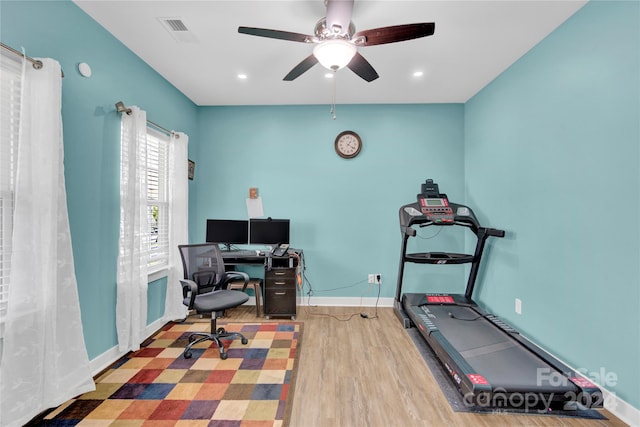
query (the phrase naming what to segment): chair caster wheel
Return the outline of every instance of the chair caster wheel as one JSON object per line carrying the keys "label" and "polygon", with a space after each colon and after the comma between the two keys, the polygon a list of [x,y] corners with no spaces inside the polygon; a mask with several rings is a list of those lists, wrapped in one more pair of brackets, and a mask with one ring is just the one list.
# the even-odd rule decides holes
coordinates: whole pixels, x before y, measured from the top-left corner
{"label": "chair caster wheel", "polygon": [[193,356],[192,355],[191,351],[185,351],[183,355],[185,359],[189,359]]}
{"label": "chair caster wheel", "polygon": [[248,339],[246,338],[242,338],[241,341],[242,344],[245,345],[248,343]]}
{"label": "chair caster wheel", "polygon": [[191,334],[188,338],[189,343],[193,343],[197,338],[196,336],[192,335]]}
{"label": "chair caster wheel", "polygon": [[227,331],[223,328],[218,328],[216,331],[216,333],[219,335],[227,333],[225,332]]}
{"label": "chair caster wheel", "polygon": [[228,354],[226,353],[220,353],[220,357],[222,360],[226,360],[228,358]]}

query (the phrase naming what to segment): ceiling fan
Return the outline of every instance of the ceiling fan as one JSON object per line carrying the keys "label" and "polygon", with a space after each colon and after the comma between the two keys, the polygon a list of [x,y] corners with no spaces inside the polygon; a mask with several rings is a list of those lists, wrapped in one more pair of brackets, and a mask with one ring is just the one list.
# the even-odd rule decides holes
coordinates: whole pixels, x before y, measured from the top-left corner
{"label": "ceiling fan", "polygon": [[326,68],[331,70],[336,71],[346,66],[365,81],[370,82],[380,77],[376,71],[364,57],[357,51],[357,47],[364,47],[399,42],[433,35],[435,30],[435,23],[421,23],[398,25],[360,31],[356,32],[354,24],[351,20],[354,0],[325,0],[326,8],[326,17],[319,20],[315,26],[314,35],[308,35],[278,30],[239,26],[238,32],[242,34],[306,43],[316,44],[312,54],[299,63],[282,80],[289,81],[294,80],[319,62]]}

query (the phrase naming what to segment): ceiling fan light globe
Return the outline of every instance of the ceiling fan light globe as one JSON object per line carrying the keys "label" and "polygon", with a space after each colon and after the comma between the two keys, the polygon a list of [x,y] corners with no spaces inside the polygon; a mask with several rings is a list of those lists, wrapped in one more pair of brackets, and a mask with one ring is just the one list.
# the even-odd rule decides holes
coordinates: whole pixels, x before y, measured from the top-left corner
{"label": "ceiling fan light globe", "polygon": [[336,40],[327,40],[319,44],[314,48],[313,53],[320,64],[328,70],[336,71],[348,65],[357,52],[357,48],[352,44],[344,40],[338,39]]}

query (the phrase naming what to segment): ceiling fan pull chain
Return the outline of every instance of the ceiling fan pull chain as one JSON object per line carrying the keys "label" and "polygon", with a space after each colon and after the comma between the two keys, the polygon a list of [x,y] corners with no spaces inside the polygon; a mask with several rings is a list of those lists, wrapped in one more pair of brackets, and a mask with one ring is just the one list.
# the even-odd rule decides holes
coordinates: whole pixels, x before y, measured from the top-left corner
{"label": "ceiling fan pull chain", "polygon": [[334,121],[336,118],[336,112],[335,114],[336,106],[336,81],[337,77],[336,70],[333,71],[334,74],[333,76],[332,89],[332,103],[331,107],[330,112]]}

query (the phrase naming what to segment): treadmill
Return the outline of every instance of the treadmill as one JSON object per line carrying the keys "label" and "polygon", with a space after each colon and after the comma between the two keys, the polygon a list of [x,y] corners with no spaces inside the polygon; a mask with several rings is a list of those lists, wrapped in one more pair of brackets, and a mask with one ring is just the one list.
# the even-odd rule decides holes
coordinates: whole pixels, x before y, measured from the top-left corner
{"label": "treadmill", "polygon": [[[504,237],[505,231],[481,226],[470,207],[450,202],[430,178],[422,186],[416,202],[402,206],[399,211],[400,226],[403,239],[394,309],[404,328],[416,327],[448,374],[454,385],[462,395],[464,405],[491,408],[512,408],[543,411],[600,408],[603,404],[603,395],[597,386],[522,336],[518,331],[495,316],[484,311],[473,301],[472,297],[486,241],[490,237]],[[471,264],[465,294],[429,293],[401,293],[405,263],[430,264],[434,266],[454,264]],[[440,252],[406,253],[408,239],[417,235],[415,227],[467,227],[474,233],[477,239],[474,254]]]}

